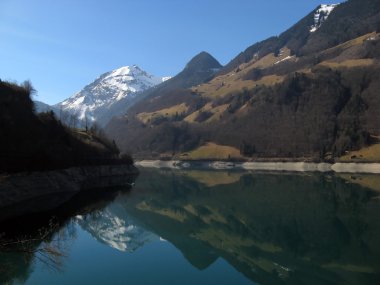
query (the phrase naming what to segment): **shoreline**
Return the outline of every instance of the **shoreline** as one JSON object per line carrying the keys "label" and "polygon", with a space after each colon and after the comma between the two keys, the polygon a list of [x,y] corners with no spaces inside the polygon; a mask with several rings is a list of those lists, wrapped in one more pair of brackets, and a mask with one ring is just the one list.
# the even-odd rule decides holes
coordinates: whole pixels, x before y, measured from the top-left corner
{"label": "shoreline", "polygon": [[297,172],[320,172],[325,173],[325,172],[348,173],[357,173],[380,174],[380,163],[360,163],[350,162],[344,163],[340,162],[334,163],[323,163],[301,162],[235,162],[213,161],[185,161],[173,160],[169,161],[151,160],[142,160],[134,162],[136,166],[147,168],[159,168],[182,169],[194,169],[217,170],[240,170],[263,171],[274,171]]}
{"label": "shoreline", "polygon": [[46,171],[28,172],[22,172],[14,174],[0,174],[0,222],[15,217],[52,210],[58,207],[72,198],[79,193],[104,188],[125,186],[130,185],[138,174],[138,169],[133,165],[103,165],[99,166],[75,167],[65,169]]}

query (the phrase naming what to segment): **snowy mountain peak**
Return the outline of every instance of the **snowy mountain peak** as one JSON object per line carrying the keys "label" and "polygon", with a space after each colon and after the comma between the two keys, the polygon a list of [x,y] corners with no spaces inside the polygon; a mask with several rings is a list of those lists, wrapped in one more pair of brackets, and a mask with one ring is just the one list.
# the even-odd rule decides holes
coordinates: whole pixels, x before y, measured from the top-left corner
{"label": "snowy mountain peak", "polygon": [[[126,66],[114,70],[105,75],[102,83],[109,85],[124,91],[129,91],[132,93],[143,91],[156,85],[163,82],[163,78],[153,76],[144,71],[136,65]],[[116,100],[120,100],[124,97],[122,94],[118,94],[123,96],[117,96]]]}
{"label": "snowy mountain peak", "polygon": [[131,217],[121,208],[115,208],[111,207],[84,217],[81,215],[76,216],[76,221],[82,228],[88,232],[99,241],[119,251],[128,252],[133,252],[147,244],[159,240],[159,237],[153,233],[146,230],[142,227],[138,225],[136,221]]}
{"label": "snowy mountain peak", "polygon": [[321,26],[328,18],[330,14],[339,4],[321,4],[314,14],[314,25],[311,26],[310,31],[312,33],[318,30]]}
{"label": "snowy mountain peak", "polygon": [[136,65],[125,66],[103,74],[90,84],[86,86],[79,92],[62,102],[56,105],[58,107],[65,111],[76,114],[82,120],[86,117],[91,120],[96,120],[102,113],[107,111],[114,103],[123,99],[131,99],[139,93],[155,86],[163,82],[169,78],[167,77],[157,77],[149,74]]}
{"label": "snowy mountain peak", "polygon": [[113,77],[132,76],[130,77],[145,76],[152,77],[144,71],[138,66],[137,65],[133,65],[131,66],[123,66],[108,73],[110,74],[106,77]]}

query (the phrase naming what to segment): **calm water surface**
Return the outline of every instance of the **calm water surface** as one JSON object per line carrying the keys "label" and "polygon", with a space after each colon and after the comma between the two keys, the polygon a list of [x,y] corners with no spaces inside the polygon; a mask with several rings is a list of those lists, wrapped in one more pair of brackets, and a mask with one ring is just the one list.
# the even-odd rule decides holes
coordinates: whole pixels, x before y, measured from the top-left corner
{"label": "calm water surface", "polygon": [[0,284],[248,284],[380,284],[380,178],[376,176],[267,173],[192,171],[163,171],[144,169],[132,190],[109,191],[105,194],[90,194],[91,198],[77,197],[47,217],[31,217],[14,222],[12,230],[5,227],[0,230],[8,235],[18,235],[33,240],[22,247],[0,254]]}

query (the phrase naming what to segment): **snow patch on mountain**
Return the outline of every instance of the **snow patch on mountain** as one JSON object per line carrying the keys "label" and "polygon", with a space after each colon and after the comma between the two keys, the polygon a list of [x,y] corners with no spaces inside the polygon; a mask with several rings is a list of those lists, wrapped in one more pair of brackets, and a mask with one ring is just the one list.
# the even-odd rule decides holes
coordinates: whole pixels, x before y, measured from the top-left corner
{"label": "snow patch on mountain", "polygon": [[339,4],[322,4],[316,11],[314,15],[314,24],[315,25],[311,26],[310,31],[312,33],[318,30],[321,26],[328,18],[330,14]]}
{"label": "snow patch on mountain", "polygon": [[109,209],[104,210],[104,211],[85,216],[80,215],[76,216],[76,221],[82,228],[88,232],[97,240],[119,251],[126,252],[133,252],[139,248],[143,247],[146,244],[160,239],[159,237],[152,233],[137,225],[135,221],[125,213],[120,216]]}
{"label": "snow patch on mountain", "polygon": [[93,82],[82,89],[82,90],[66,100],[55,106],[76,115],[82,120],[86,118],[95,121],[102,112],[106,112],[112,104],[126,98],[133,98],[139,93],[155,86],[171,78],[169,77],[157,77],[147,73],[136,65],[131,66],[125,66],[103,74]]}
{"label": "snow patch on mountain", "polygon": [[295,57],[296,56],[286,56],[286,57],[275,62],[274,65],[276,65],[285,61],[287,61]]}
{"label": "snow patch on mountain", "polygon": [[162,81],[164,82],[172,78],[171,76],[165,76],[167,77],[162,77]]}

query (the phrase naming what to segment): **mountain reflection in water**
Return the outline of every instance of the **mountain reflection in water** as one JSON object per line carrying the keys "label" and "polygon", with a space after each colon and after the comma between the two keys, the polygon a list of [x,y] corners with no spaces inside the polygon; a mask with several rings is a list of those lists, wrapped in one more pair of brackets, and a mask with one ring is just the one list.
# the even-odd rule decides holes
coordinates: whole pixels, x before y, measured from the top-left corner
{"label": "mountain reflection in water", "polygon": [[147,231],[138,224],[119,204],[110,205],[110,206],[102,211],[97,211],[88,215],[78,215],[76,218],[77,223],[81,226],[81,228],[88,232],[100,242],[104,243],[111,247],[120,251],[126,251],[131,253],[141,247],[146,243],[152,242],[159,239],[159,237],[152,233]]}
{"label": "mountain reflection in water", "polygon": [[[225,260],[229,265],[253,282],[263,284],[380,284],[380,192],[373,180],[380,179],[374,176],[341,176],[321,174],[303,174],[194,171],[164,171],[143,169],[132,192],[118,192],[109,199],[104,199],[79,207],[64,218],[60,224],[61,230],[73,223],[100,242],[120,251],[133,255],[146,245],[164,239],[177,248],[191,265],[200,270],[207,270],[219,259]],[[2,254],[0,264],[14,264],[19,269],[6,279],[0,276],[0,283],[17,279],[27,280],[33,273],[32,258],[26,262],[21,253],[14,253],[6,258]],[[192,277],[182,276],[184,280]]]}

